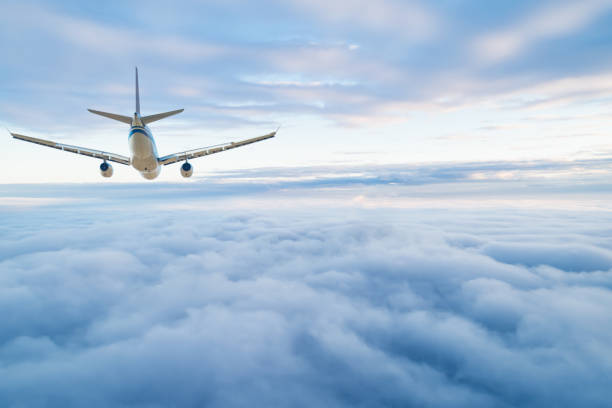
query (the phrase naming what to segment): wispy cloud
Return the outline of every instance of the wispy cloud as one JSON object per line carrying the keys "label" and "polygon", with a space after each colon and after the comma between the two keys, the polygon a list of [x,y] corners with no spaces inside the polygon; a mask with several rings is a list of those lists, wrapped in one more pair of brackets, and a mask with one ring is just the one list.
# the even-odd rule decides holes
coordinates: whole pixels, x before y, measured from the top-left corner
{"label": "wispy cloud", "polygon": [[326,21],[348,25],[357,25],[364,28],[401,37],[408,40],[419,41],[429,39],[441,29],[441,19],[425,2],[413,1],[382,0],[375,3],[363,0],[330,2],[321,0],[308,1],[304,0],[292,0],[291,3],[302,10],[307,11]]}
{"label": "wispy cloud", "polygon": [[7,24],[16,25],[44,30],[48,34],[56,36],[64,41],[87,50],[94,50],[98,53],[121,57],[126,57],[138,52],[182,60],[189,60],[216,57],[224,53],[223,49],[212,44],[200,41],[194,41],[181,37],[150,35],[138,30],[63,14],[41,7],[28,4],[24,5],[14,4],[3,8],[3,15],[0,20]]}
{"label": "wispy cloud", "polygon": [[[24,185],[5,185],[0,187],[0,205],[7,211],[15,211],[24,206],[58,207],[70,202],[58,199],[56,192],[64,195],[76,190],[80,191],[79,204],[86,207],[92,203],[105,207],[121,208],[121,203],[148,197],[142,204],[143,209],[184,211],[196,209],[249,211],[255,209],[352,208],[356,209],[479,208],[549,209],[610,211],[609,201],[612,193],[609,182],[612,171],[612,162],[609,156],[596,159],[581,159],[562,161],[487,162],[375,165],[338,165],[207,171],[196,175],[189,182],[156,184],[153,196],[150,184],[100,184],[55,186],[48,188],[38,184]],[[178,190],[181,199],[176,200]]]}
{"label": "wispy cloud", "polygon": [[475,41],[474,48],[477,56],[483,61],[489,63],[495,63],[510,59],[523,52],[535,43],[548,39],[566,36],[585,27],[593,21],[612,8],[612,3],[608,0],[588,0],[579,2],[554,2],[543,7],[532,15],[527,16],[521,21],[507,28],[482,36]]}

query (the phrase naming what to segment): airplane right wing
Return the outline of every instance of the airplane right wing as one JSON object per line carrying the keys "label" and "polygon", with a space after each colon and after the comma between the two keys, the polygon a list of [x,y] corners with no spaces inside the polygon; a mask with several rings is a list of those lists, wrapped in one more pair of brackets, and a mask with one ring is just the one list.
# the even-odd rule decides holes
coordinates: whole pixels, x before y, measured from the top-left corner
{"label": "airplane right wing", "polygon": [[159,163],[163,165],[173,164],[174,163],[200,157],[229,150],[275,137],[278,129],[275,131],[265,135],[257,137],[236,142],[231,142],[182,152],[169,155],[159,158]]}
{"label": "airplane right wing", "polygon": [[61,150],[96,158],[119,163],[126,165],[130,165],[130,158],[128,157],[112,153],[86,148],[58,143],[51,141],[18,134],[10,132],[13,138]]}

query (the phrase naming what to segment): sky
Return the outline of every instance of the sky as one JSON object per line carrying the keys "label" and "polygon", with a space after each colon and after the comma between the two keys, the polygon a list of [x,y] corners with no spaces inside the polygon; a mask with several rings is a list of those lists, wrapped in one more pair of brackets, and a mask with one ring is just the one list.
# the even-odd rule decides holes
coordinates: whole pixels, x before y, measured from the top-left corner
{"label": "sky", "polygon": [[183,180],[177,166],[167,166],[156,181],[143,180],[133,169],[117,164],[112,179],[101,178],[96,160],[1,137],[0,184],[0,406],[13,408],[120,407],[124,408],[217,407],[608,407],[612,396],[612,152],[608,141],[612,100],[612,1],[339,1],[301,0],[144,2],[0,1],[0,125],[20,133],[127,155],[127,126],[88,113],[86,107],[130,116],[134,109],[133,68],[139,66],[143,115],[185,107],[185,113],[151,125],[161,155],[263,134],[283,125],[275,139],[192,161],[194,177]]}
{"label": "sky", "polygon": [[[184,114],[151,125],[161,155],[198,147],[265,134],[283,125],[277,139],[195,162],[195,174],[222,169],[341,164],[386,164],[513,160],[572,160],[610,155],[608,137],[610,125],[612,2],[606,0],[481,2],[358,1],[229,1],[165,2],[2,1],[0,21],[0,123],[12,131],[127,155],[127,127],[122,124],[89,114],[86,107],[130,115],[134,109],[133,66],[140,67],[143,115],[184,108]],[[0,168],[5,183],[36,182],[101,182],[95,161],[12,140],[8,134],[0,140],[4,157]],[[137,181],[140,177],[127,167],[116,165],[114,181]],[[180,180],[178,167],[165,167],[160,181]]]}

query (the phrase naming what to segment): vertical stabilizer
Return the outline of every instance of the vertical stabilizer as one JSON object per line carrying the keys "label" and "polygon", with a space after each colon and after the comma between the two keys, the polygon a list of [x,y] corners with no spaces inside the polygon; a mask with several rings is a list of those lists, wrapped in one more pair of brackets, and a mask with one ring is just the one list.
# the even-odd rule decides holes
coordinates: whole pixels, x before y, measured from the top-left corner
{"label": "vertical stabilizer", "polygon": [[135,111],[139,116],[140,114],[140,104],[139,91],[138,74],[138,70],[136,66],[135,68],[135,85],[136,107],[136,111]]}

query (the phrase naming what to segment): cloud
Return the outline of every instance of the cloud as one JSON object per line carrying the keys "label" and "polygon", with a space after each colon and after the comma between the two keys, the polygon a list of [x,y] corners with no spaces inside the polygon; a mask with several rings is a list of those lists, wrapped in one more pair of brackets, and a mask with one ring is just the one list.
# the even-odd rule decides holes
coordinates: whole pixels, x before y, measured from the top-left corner
{"label": "cloud", "polygon": [[423,3],[415,1],[406,1],[384,0],[374,3],[362,0],[329,2],[318,0],[311,1],[297,0],[290,1],[297,7],[314,14],[326,21],[353,25],[356,24],[366,29],[370,29],[376,32],[386,33],[412,40],[422,41],[431,38],[439,30],[440,18]]}
{"label": "cloud", "polygon": [[[50,194],[72,200],[40,206],[12,207],[0,214],[4,232],[0,245],[0,349],[0,405],[7,406],[284,406],[463,406],[470,407],[607,406],[609,398],[612,289],[611,244],[607,238],[609,212],[544,210],[459,210],[447,202],[446,209],[373,210],[303,206],[282,210],[275,203],[282,193],[270,191],[272,201],[263,209],[240,210],[197,208],[201,200],[249,200],[249,193],[214,192],[214,186],[194,182],[190,185],[122,186],[4,186],[3,195],[44,197]],[[192,210],[171,210],[170,199],[191,206]],[[311,186],[304,194],[317,194]]]}
{"label": "cloud", "polygon": [[[246,166],[304,163],[315,158],[321,163],[356,161],[339,152],[352,145],[352,150],[385,152],[361,157],[367,162],[508,159],[543,157],[554,160],[578,155],[593,157],[607,151],[608,108],[611,85],[608,55],[599,39],[607,37],[609,15],[603,2],[491,5],[469,2],[463,4],[386,1],[380,2],[289,2],[265,1],[256,5],[244,1],[216,2],[187,1],[180,9],[161,4],[119,4],[82,8],[66,3],[50,6],[35,0],[3,7],[0,37],[9,39],[2,73],[5,80],[0,119],[11,129],[35,136],[126,154],[125,140],[116,124],[90,115],[85,107],[127,114],[133,110],[132,65],[141,66],[141,88],[144,112],[152,113],[185,107],[185,114],[154,125],[160,152],[170,153],[268,131],[283,123],[284,134],[269,145],[215,157],[198,167],[233,166],[231,156]],[[9,181],[37,181],[43,175],[51,180],[97,180],[90,163],[4,138],[0,142],[7,154],[0,166]],[[516,55],[493,66],[474,61],[473,38],[516,29],[523,44]],[[116,179],[135,180],[138,174],[117,169]],[[532,118],[544,115],[557,118],[546,123]],[[168,169],[161,177],[178,177],[178,172]],[[500,173],[496,176],[516,179],[516,173]],[[566,31],[548,26],[572,27]]]}
{"label": "cloud", "polygon": [[488,34],[477,39],[474,48],[477,56],[483,61],[489,63],[497,63],[515,57],[536,42],[551,38],[566,36],[583,28],[599,17],[605,12],[612,8],[612,2],[605,0],[590,0],[578,2],[564,2],[560,3],[554,2],[510,27]]}
{"label": "cloud", "polygon": [[503,92],[497,95],[497,99],[501,106],[509,108],[523,108],[532,109],[537,108],[556,107],[573,103],[584,103],[584,101],[595,100],[599,98],[606,98],[612,90],[612,76],[607,72],[603,73],[550,80],[517,88],[507,92]]}
{"label": "cloud", "polygon": [[[602,157],[597,159],[581,159],[558,161],[498,161],[403,164],[371,165],[357,165],[343,164],[323,166],[284,167],[279,169],[275,167],[219,171],[207,174],[201,180],[222,185],[239,185],[260,186],[282,188],[308,188],[365,186],[409,186],[432,185],[450,183],[457,187],[461,185],[493,183],[488,186],[486,191],[490,192],[498,186],[507,193],[512,181],[519,182],[545,182],[549,185],[545,188],[568,192],[575,188],[574,182],[580,180],[582,184],[580,188],[586,188],[590,184],[598,184],[604,181],[612,170],[612,164],[609,157]],[[455,188],[450,194],[458,194]]]}
{"label": "cloud", "polygon": [[518,243],[513,244],[493,245],[485,247],[485,253],[500,262],[522,264],[529,266],[549,265],[568,272],[575,272],[605,270],[612,269],[612,252],[593,247],[559,244],[542,244],[538,245],[533,243],[526,244]]}
{"label": "cloud", "polygon": [[[0,104],[9,124],[29,123],[43,131],[58,130],[59,124],[88,120],[66,112],[78,111],[97,98],[100,105],[132,106],[130,78],[103,66],[141,63],[143,80],[157,85],[142,86],[147,107],[165,109],[169,98],[186,107],[187,135],[204,123],[216,129],[225,129],[234,124],[256,125],[307,117],[332,122],[335,127],[370,127],[408,121],[414,112],[446,112],[451,109],[472,108],[499,113],[507,108],[547,107],[549,102],[586,101],[604,97],[607,87],[595,89],[592,84],[609,80],[602,54],[575,38],[608,8],[607,1],[556,4],[534,10],[527,6],[522,19],[510,21],[505,29],[494,7],[484,9],[476,3],[457,9],[415,2],[329,2],[296,0],[288,3],[269,2],[256,8],[244,2],[188,2],[179,11],[148,4],[146,12],[129,5],[110,9],[98,16],[59,5],[51,8],[33,2],[5,7],[1,17],[6,35],[15,35],[14,46],[7,51],[8,81],[15,84],[8,101]],[[490,29],[494,32],[477,41],[477,50],[492,48],[496,53],[505,48],[497,43],[519,43],[521,51],[533,44],[546,44],[561,35],[571,35],[573,41],[563,45],[563,54],[575,57],[546,65],[537,59],[524,61],[524,68],[506,67],[503,73],[491,72],[472,62],[472,37]],[[38,59],[53,60],[53,65],[43,67],[21,49],[32,49]],[[467,15],[473,7],[488,16],[486,24]],[[547,92],[539,87],[555,83],[570,88]],[[475,27],[468,32],[463,28],[467,20]],[[100,78],[100,85],[92,84],[91,77]],[[574,64],[586,58],[593,64]],[[206,20],[192,18],[204,14]]]}
{"label": "cloud", "polygon": [[59,208],[68,205],[88,207],[92,203],[120,210],[122,205],[129,205],[133,200],[146,198],[143,206],[150,210],[232,209],[237,210],[267,209],[270,205],[285,209],[308,207],[337,208],[447,208],[540,208],[586,209],[608,211],[611,191],[608,180],[612,171],[609,154],[597,159],[581,159],[558,161],[461,162],[383,165],[351,165],[347,164],[220,170],[208,170],[178,184],[162,182],[155,182],[155,195],[150,195],[151,185],[140,183],[108,183],[98,177],[98,183],[81,186],[78,198],[72,196],[74,185],[8,184],[0,187],[0,206],[6,212],[19,211],[26,207]]}
{"label": "cloud", "polygon": [[174,36],[147,35],[141,31],[79,17],[67,15],[41,7],[25,4],[27,5],[12,5],[6,8],[3,18],[7,23],[12,24],[19,21],[19,28],[22,29],[24,25],[30,25],[37,30],[43,30],[47,33],[56,36],[64,41],[87,50],[94,50],[98,53],[121,57],[132,56],[135,52],[150,54],[182,60],[203,59],[220,56],[224,51],[216,45]]}

